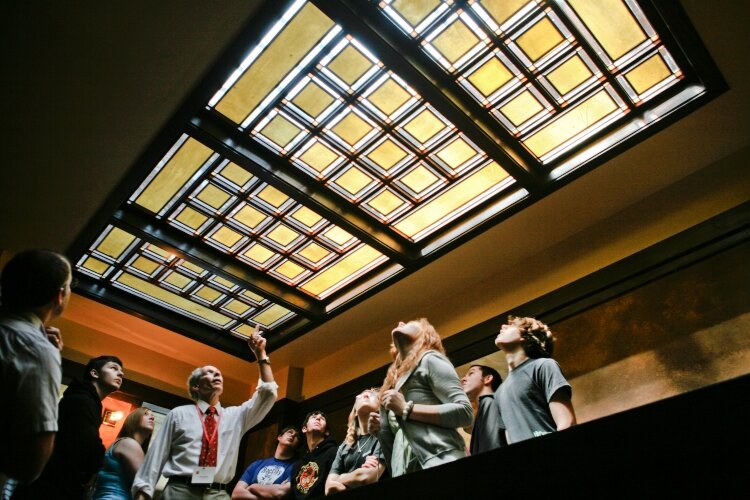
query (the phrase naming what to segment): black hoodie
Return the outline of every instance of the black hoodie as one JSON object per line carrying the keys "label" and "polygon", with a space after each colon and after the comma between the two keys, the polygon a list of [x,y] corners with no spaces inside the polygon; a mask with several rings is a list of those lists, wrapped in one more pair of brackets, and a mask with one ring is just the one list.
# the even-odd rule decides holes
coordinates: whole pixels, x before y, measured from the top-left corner
{"label": "black hoodie", "polygon": [[331,467],[336,456],[338,445],[333,438],[327,437],[311,451],[308,451],[293,467],[291,473],[291,489],[296,499],[306,499],[325,495],[325,483]]}
{"label": "black hoodie", "polygon": [[53,453],[42,474],[38,480],[28,485],[19,485],[12,499],[41,499],[45,498],[68,499],[81,499],[85,497],[85,485],[101,467],[105,449],[99,435],[99,427],[101,423],[102,405],[95,387],[90,382],[74,380],[66,390],[59,404],[58,427]]}

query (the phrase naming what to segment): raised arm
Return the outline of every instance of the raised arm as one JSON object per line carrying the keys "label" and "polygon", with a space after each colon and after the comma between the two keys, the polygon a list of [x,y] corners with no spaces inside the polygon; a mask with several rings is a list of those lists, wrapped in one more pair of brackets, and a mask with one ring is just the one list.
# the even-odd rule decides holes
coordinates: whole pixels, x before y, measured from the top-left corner
{"label": "raised arm", "polygon": [[260,335],[260,330],[258,325],[256,325],[255,330],[248,340],[248,345],[255,356],[259,366],[260,378],[263,382],[274,382],[274,379],[270,364],[266,351],[266,339]]}

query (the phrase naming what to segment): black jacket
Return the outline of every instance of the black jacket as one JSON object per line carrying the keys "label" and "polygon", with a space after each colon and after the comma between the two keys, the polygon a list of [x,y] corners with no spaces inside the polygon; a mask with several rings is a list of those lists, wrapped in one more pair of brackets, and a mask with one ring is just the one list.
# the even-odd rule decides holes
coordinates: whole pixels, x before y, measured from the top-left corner
{"label": "black jacket", "polygon": [[328,437],[311,451],[307,452],[293,467],[291,473],[291,489],[296,499],[306,499],[320,496],[321,498],[325,493],[325,483],[331,467],[336,456],[338,445],[333,438]]}
{"label": "black jacket", "polygon": [[84,487],[101,467],[105,449],[99,435],[99,428],[101,423],[102,405],[95,387],[90,382],[74,380],[68,387],[59,403],[58,426],[53,453],[40,478],[32,484],[18,487],[12,500],[53,498],[77,500],[84,498],[85,492]]}

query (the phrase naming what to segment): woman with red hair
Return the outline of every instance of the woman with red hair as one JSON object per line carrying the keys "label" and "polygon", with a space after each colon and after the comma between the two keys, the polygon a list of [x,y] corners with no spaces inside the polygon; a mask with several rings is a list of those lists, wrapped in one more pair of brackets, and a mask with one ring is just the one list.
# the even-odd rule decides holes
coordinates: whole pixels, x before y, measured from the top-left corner
{"label": "woman with red hair", "polygon": [[456,428],[471,425],[473,418],[472,406],[461,385],[454,367],[447,358],[440,338],[434,327],[423,317],[406,323],[400,322],[391,332],[394,345],[397,351],[380,391],[381,404],[380,413],[372,413],[368,422],[369,430],[378,436],[391,476],[395,477],[410,472],[439,465],[466,456],[466,444]]}

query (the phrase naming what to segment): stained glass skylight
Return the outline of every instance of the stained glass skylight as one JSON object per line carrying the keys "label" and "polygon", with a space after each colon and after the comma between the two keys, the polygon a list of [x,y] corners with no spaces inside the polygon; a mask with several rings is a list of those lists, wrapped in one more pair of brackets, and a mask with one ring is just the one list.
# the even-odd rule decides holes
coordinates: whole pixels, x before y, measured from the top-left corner
{"label": "stained glass skylight", "polygon": [[[266,3],[255,22],[250,22],[241,38],[251,43],[230,49],[180,112],[182,122],[168,126],[134,170],[106,227],[92,228],[82,240],[76,269],[90,295],[101,299],[110,288],[143,301],[143,309],[162,308],[216,330],[242,337],[257,323],[286,342],[471,237],[605,161],[621,149],[721,92],[721,77],[703,78],[712,67],[696,38],[683,29],[678,36],[668,31],[663,8],[648,0],[281,0]],[[695,60],[685,51],[698,46]]]}

